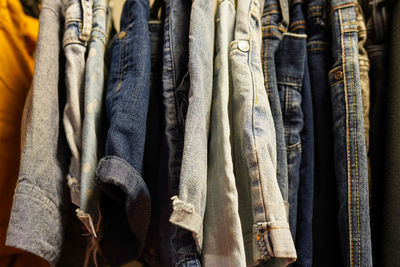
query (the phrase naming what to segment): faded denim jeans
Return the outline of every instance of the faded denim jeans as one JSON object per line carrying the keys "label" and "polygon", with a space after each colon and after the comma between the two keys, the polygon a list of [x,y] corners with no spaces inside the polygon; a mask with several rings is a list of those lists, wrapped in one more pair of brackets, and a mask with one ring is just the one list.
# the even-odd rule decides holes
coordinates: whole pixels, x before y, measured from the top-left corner
{"label": "faded denim jeans", "polygon": [[277,160],[277,179],[284,202],[285,200],[287,211],[289,207],[288,203],[289,191],[288,170],[286,148],[285,133],[283,122],[282,110],[280,100],[278,89],[275,64],[277,51],[282,38],[282,33],[286,31],[287,25],[289,21],[289,16],[288,1],[284,0],[280,1],[276,0],[265,0],[262,18],[262,63],[265,86],[268,96],[270,107],[274,122],[276,140]]}
{"label": "faded denim jeans", "polygon": [[204,223],[204,236],[202,260],[203,266],[245,266],[246,262],[241,224],[238,209],[238,193],[236,188],[231,140],[232,118],[232,90],[233,86],[230,69],[229,47],[233,38],[236,13],[234,0],[222,0],[217,3],[216,19],[214,69],[214,81],[211,114],[210,136],[208,156],[207,199]]}
{"label": "faded denim jeans", "polygon": [[109,240],[114,239],[115,247],[120,248],[118,254],[112,260],[112,264],[118,265],[136,258],[141,254],[147,234],[150,219],[151,209],[150,196],[146,185],[142,177],[144,147],[146,131],[146,119],[148,107],[150,79],[150,45],[148,21],[149,17],[149,2],[145,0],[129,0],[125,3],[121,19],[121,31],[115,35],[110,48],[111,63],[106,94],[106,103],[107,115],[110,122],[106,140],[105,155],[100,161],[96,171],[97,181],[108,198],[108,222],[105,226],[103,238]]}
{"label": "faded denim jeans", "polygon": [[82,124],[84,109],[85,64],[85,56],[87,43],[89,39],[92,25],[92,0],[69,0],[66,9],[65,30],[63,40],[63,44],[66,60],[66,68],[65,66],[66,78],[67,102],[65,107],[63,120],[65,131],[71,154],[71,162],[67,179],[71,192],[71,200],[76,206],[80,207],[80,178],[81,164],[82,142]]}
{"label": "faded denim jeans", "polygon": [[[36,54],[35,68],[32,87],[26,101],[22,124],[24,136],[22,146],[22,155],[18,182],[15,192],[13,206],[8,229],[6,245],[16,247],[27,251],[46,259],[51,265],[72,266],[81,266],[85,252],[85,245],[81,246],[82,236],[80,231],[77,236],[69,230],[72,223],[76,222],[80,226],[70,199],[70,193],[65,179],[67,174],[70,155],[61,119],[66,100],[65,83],[65,59],[62,47],[62,39],[64,31],[65,5],[64,1],[50,0],[44,0],[40,16],[40,26]],[[75,241],[71,247],[66,244],[71,240]]]}
{"label": "faded denim jeans", "polygon": [[355,10],[355,3],[350,0],[331,0],[332,18],[332,53],[335,62],[329,74],[329,82],[331,87],[334,145],[334,163],[339,196],[339,206],[338,219],[342,250],[343,261],[346,266],[372,266],[371,237],[370,228],[368,182],[368,170],[364,130],[362,98],[358,57],[358,33]]}
{"label": "faded denim jeans", "polygon": [[[181,235],[193,236],[195,240],[197,252],[201,253],[203,238],[203,222],[206,205],[207,183],[207,162],[208,142],[210,123],[210,117],[213,83],[214,27],[214,1],[193,0],[191,9],[189,31],[189,58],[188,63],[190,88],[188,94],[187,112],[186,116],[184,134],[184,143],[179,185],[179,194],[172,197],[173,203],[173,211],[169,221],[180,227],[191,231],[192,233],[188,235],[185,233],[176,233]],[[185,258],[182,262],[186,262]]]}
{"label": "faded denim jeans", "polygon": [[104,123],[102,119],[103,113],[104,79],[104,60],[105,46],[108,39],[110,18],[108,12],[105,0],[94,0],[92,8],[93,17],[91,34],[88,43],[88,54],[86,62],[85,84],[84,91],[84,116],[82,128],[82,148],[80,192],[80,210],[77,215],[85,225],[88,231],[97,238],[99,212],[100,191],[95,182],[95,175],[98,159],[102,154],[104,149],[102,144],[104,133]]}
{"label": "faded denim jeans", "polygon": [[261,61],[261,14],[264,7],[263,1],[254,0],[238,1],[234,39],[230,47],[230,54],[233,89],[233,98],[232,102],[233,118],[234,165],[239,199],[239,212],[241,220],[246,256],[246,264],[252,266],[272,258],[283,258],[285,265],[296,259],[296,253],[290,231],[284,201],[276,177],[277,160],[274,122],[269,105],[268,97],[264,85],[264,80]]}

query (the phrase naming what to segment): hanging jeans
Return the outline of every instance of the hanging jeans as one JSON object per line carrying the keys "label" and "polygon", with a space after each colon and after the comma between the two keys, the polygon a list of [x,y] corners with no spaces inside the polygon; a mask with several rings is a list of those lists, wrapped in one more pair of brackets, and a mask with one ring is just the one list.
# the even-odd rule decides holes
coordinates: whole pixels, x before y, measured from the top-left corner
{"label": "hanging jeans", "polygon": [[339,196],[339,204],[338,221],[339,225],[343,260],[346,266],[372,266],[371,240],[369,210],[368,177],[368,169],[364,131],[362,99],[358,58],[358,33],[354,2],[350,0],[332,0],[331,4],[332,16],[332,51],[334,63],[328,77],[331,89],[334,144],[334,164]]}

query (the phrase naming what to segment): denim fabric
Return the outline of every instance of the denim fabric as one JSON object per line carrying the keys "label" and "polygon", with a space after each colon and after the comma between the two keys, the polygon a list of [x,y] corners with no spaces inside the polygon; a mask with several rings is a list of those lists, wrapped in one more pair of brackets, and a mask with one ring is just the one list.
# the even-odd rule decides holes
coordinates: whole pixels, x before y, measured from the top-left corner
{"label": "denim fabric", "polygon": [[[296,237],[292,231],[295,242],[298,258],[293,266],[312,266],[312,228],[313,206],[314,174],[314,122],[311,89],[310,77],[308,65],[308,56],[307,49],[305,46],[304,51],[305,56],[304,61],[304,75],[302,80],[301,97],[301,107],[303,118],[303,127],[300,134],[301,138],[301,156],[298,191],[296,231]],[[290,22],[289,31],[299,34],[306,34],[306,23],[303,11],[304,3],[302,0],[297,0],[291,2],[290,11]],[[290,212],[292,212],[293,208],[292,204]]]}
{"label": "denim fabric", "polygon": [[[170,220],[173,224],[193,232],[198,252],[201,253],[203,238],[203,222],[206,203],[207,183],[207,154],[213,81],[214,29],[214,1],[193,0],[191,9],[189,31],[189,55],[188,66],[190,79],[190,89],[188,92],[188,99],[187,106],[183,105],[182,109],[187,108],[184,135],[184,146],[183,151],[179,185],[179,195],[172,198],[173,202],[173,210]],[[189,237],[190,235],[178,233],[176,236]],[[185,79],[182,83],[188,82]]]}
{"label": "denim fabric", "polygon": [[213,96],[211,114],[210,136],[208,158],[207,199],[204,223],[204,237],[202,259],[203,266],[245,266],[246,262],[241,224],[238,209],[238,193],[236,188],[231,144],[232,108],[232,81],[230,77],[229,46],[233,38],[235,22],[235,3],[231,0],[218,1],[216,15],[215,49],[214,64],[214,77]]}
{"label": "denim fabric", "polygon": [[67,139],[72,156],[67,180],[71,191],[71,200],[76,206],[80,207],[80,178],[81,164],[82,142],[82,124],[84,108],[84,100],[85,66],[85,56],[88,37],[88,31],[90,35],[92,16],[92,0],[86,0],[82,1],[76,0],[68,0],[66,7],[65,30],[63,40],[63,46],[66,58],[65,75],[66,79],[67,101],[64,111],[63,121]]}
{"label": "denim fabric", "polygon": [[297,216],[297,199],[298,195],[301,155],[301,138],[300,133],[303,127],[303,113],[301,107],[301,87],[304,74],[304,65],[306,50],[306,34],[284,33],[278,50],[276,62],[276,74],[283,119],[285,136],[287,158],[289,187],[289,223],[293,239],[294,241],[296,236]]}
{"label": "denim fabric", "polygon": [[63,53],[61,40],[64,32],[64,1],[44,0],[40,17],[40,27],[36,53],[36,58],[33,84],[26,102],[23,120],[22,156],[19,177],[14,197],[14,201],[9,224],[6,245],[16,247],[38,255],[48,261],[53,265],[69,265],[61,263],[66,260],[70,261],[69,266],[81,266],[81,261],[71,263],[84,252],[85,248],[79,241],[68,247],[64,246],[65,242],[77,236],[67,230],[72,218],[76,218],[72,209],[67,184],[65,180],[68,169],[70,155],[61,120],[65,102],[65,59]]}
{"label": "denim fabric", "polygon": [[86,66],[84,96],[84,116],[82,128],[82,152],[80,182],[80,211],[78,216],[85,225],[88,231],[96,237],[96,229],[98,226],[99,212],[100,191],[95,183],[95,173],[98,159],[104,151],[102,144],[104,132],[104,124],[101,119],[105,114],[102,113],[104,90],[104,61],[105,45],[108,38],[107,27],[107,17],[108,17],[106,4],[104,0],[94,0],[92,8],[93,18],[91,35],[88,44],[88,54],[86,62]]}
{"label": "denim fabric", "polygon": [[371,237],[370,231],[367,158],[364,134],[362,99],[358,58],[358,34],[354,2],[349,0],[332,0],[331,4],[332,18],[332,53],[335,62],[328,76],[331,90],[334,144],[334,164],[339,196],[339,204],[338,219],[343,261],[346,266],[372,266]]}
{"label": "denim fabric", "polygon": [[149,25],[149,29],[151,53],[150,93],[149,98],[149,104],[147,116],[146,134],[146,138],[144,154],[144,165],[143,167],[144,177],[149,190],[152,201],[152,209],[150,226],[144,250],[141,259],[151,266],[167,266],[161,263],[161,254],[160,250],[162,246],[160,240],[161,235],[160,220],[160,208],[162,204],[162,196],[166,195],[165,187],[161,188],[164,190],[159,191],[161,176],[162,171],[160,167],[162,143],[162,139],[165,131],[164,112],[162,93],[162,72],[163,66],[162,62],[163,56],[163,21],[150,18]]}
{"label": "denim fabric", "polygon": [[[196,250],[196,245],[189,229],[184,229],[183,225],[174,225],[171,216],[172,210],[170,198],[178,194],[180,187],[180,181],[181,169],[184,146],[185,120],[188,108],[189,80],[188,65],[190,6],[190,1],[185,1],[170,0],[166,2],[166,14],[164,28],[163,75],[162,73],[163,85],[163,93],[165,109],[167,149],[168,153],[167,165],[168,173],[166,184],[167,192],[163,191],[163,195],[169,198],[161,201],[160,214],[162,246],[161,247],[162,261],[165,266],[192,266],[200,266]],[[170,219],[171,223],[166,220]]]}
{"label": "denim fabric", "polygon": [[332,63],[330,47],[331,34],[328,22],[328,2],[325,0],[309,0],[307,7],[308,61],[312,94],[312,98],[314,118],[315,163],[314,190],[313,216],[312,220],[313,254],[313,266],[343,266],[342,258],[337,255],[340,250],[339,229],[337,225],[331,223],[337,221],[338,199],[337,187],[333,162],[333,157],[332,108],[329,85],[327,76]]}
{"label": "denim fabric", "polygon": [[[262,56],[263,72],[265,79],[265,88],[268,94],[269,103],[274,122],[276,140],[277,158],[277,179],[282,196],[287,206],[286,208],[289,209],[288,200],[289,189],[288,172],[286,149],[285,136],[282,112],[277,83],[275,60],[276,60],[276,54],[282,37],[282,33],[286,31],[288,19],[285,21],[284,17],[289,17],[288,8],[281,8],[288,5],[287,0],[280,1],[276,0],[265,0],[262,21]],[[285,4],[278,6],[281,2]]]}
{"label": "denim fabric", "polygon": [[106,139],[105,156],[100,161],[96,171],[97,181],[109,198],[109,208],[113,215],[107,229],[105,225],[103,239],[114,239],[117,246],[123,248],[109,261],[116,265],[138,257],[141,253],[147,234],[151,211],[150,196],[146,185],[142,177],[144,146],[146,133],[146,118],[148,109],[150,76],[150,44],[148,23],[149,17],[149,2],[145,0],[129,0],[125,3],[121,20],[121,32],[115,35],[111,45],[111,63],[106,95],[106,108],[110,124]]}
{"label": "denim fabric", "polygon": [[284,202],[276,177],[276,141],[274,123],[269,104],[267,93],[265,89],[261,61],[261,15],[265,2],[256,0],[238,1],[234,39],[230,47],[230,54],[233,89],[233,98],[232,102],[233,120],[234,164],[239,201],[239,210],[242,226],[247,265],[255,265],[271,258],[284,258],[284,263],[289,263],[295,260],[296,253],[290,231]]}

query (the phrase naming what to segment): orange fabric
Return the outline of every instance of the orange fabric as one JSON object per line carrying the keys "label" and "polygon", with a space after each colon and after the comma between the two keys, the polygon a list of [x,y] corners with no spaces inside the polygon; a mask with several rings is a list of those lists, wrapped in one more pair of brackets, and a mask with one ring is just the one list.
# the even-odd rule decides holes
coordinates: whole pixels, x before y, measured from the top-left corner
{"label": "orange fabric", "polygon": [[48,266],[48,263],[38,257],[26,252],[13,248],[4,246],[14,192],[18,175],[20,156],[21,117],[26,96],[32,82],[34,63],[34,52],[38,34],[39,24],[37,19],[25,15],[21,3],[17,0],[0,0],[0,204],[0,266]]}

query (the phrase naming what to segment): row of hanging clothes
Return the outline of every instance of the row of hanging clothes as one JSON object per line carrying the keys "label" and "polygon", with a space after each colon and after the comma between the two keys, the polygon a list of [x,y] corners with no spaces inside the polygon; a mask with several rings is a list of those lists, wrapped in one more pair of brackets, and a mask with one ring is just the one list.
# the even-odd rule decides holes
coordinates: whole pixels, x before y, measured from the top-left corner
{"label": "row of hanging clothes", "polygon": [[90,0],[0,0],[0,226],[0,266],[233,266],[400,266],[400,230],[397,226],[400,216],[398,196],[400,134],[400,25],[400,2],[379,0],[358,1],[350,0],[131,0],[122,1]]}

